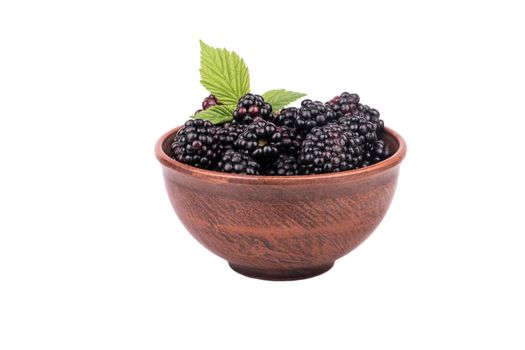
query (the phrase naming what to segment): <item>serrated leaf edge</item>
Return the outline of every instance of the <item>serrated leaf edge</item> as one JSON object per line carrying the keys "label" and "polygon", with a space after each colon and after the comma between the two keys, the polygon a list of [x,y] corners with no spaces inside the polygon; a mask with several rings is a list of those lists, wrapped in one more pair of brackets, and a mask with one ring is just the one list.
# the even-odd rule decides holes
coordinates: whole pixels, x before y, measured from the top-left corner
{"label": "serrated leaf edge", "polygon": [[[273,109],[276,111],[286,107],[287,106],[293,102],[307,95],[306,94],[287,90],[285,89],[273,89],[267,91],[262,95],[265,101],[271,104],[272,104]],[[285,95],[294,95],[293,98],[287,99],[288,102],[284,104],[280,105],[275,101],[275,97],[280,95],[278,94]],[[274,103],[272,103],[272,99],[274,99]]]}
{"label": "serrated leaf edge", "polygon": [[[229,103],[234,104],[244,95],[250,91],[250,81],[249,70],[243,58],[233,51],[230,51],[224,48],[215,48],[200,40],[201,54],[201,64],[200,69],[201,79],[200,81],[202,85],[224,103]],[[209,75],[214,75],[225,79],[209,79]],[[228,86],[227,81],[234,81],[236,86]],[[231,57],[232,64],[228,64],[227,57]],[[209,68],[209,73],[205,71],[204,67]],[[239,70],[241,74],[236,74]],[[208,77],[206,80],[203,75]]]}
{"label": "serrated leaf edge", "polygon": [[217,105],[211,107],[196,114],[191,118],[196,119],[201,119],[209,121],[214,124],[219,124],[227,122],[233,120],[233,112],[237,105]]}

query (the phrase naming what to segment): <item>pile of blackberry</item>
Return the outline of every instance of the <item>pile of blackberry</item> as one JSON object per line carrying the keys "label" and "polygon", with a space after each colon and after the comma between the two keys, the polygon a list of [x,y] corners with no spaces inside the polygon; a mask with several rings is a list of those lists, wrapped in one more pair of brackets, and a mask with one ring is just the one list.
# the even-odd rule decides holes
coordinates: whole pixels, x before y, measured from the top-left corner
{"label": "pile of blackberry", "polygon": [[[171,145],[171,155],[176,160],[189,165],[215,171],[239,174],[284,176],[329,173],[356,169],[372,165],[389,157],[391,153],[387,145],[383,140],[384,124],[377,110],[360,103],[359,95],[344,92],[325,103],[304,99],[299,108],[291,107],[276,111],[261,95],[248,94],[240,98],[229,122],[217,125],[198,118],[187,121],[176,134]],[[202,110],[207,109],[221,103],[211,94],[202,102]]]}

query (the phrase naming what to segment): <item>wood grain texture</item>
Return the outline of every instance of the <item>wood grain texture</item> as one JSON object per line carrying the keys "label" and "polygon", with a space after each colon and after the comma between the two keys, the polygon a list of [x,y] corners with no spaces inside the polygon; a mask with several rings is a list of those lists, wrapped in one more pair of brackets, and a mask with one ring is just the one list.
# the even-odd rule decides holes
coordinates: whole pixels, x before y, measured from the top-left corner
{"label": "wood grain texture", "polygon": [[163,173],[169,198],[180,220],[191,234],[208,249],[228,261],[234,270],[251,277],[270,279],[295,279],[312,277],[328,270],[336,260],[348,253],[366,239],[380,223],[389,207],[395,191],[400,164],[406,154],[406,146],[401,136],[387,128],[384,138],[386,143],[396,152],[387,160],[363,169],[329,174],[285,177],[234,175],[204,170],[185,165],[170,158],[168,154],[169,146],[177,128],[163,136],[157,143],[156,154],[163,167]]}

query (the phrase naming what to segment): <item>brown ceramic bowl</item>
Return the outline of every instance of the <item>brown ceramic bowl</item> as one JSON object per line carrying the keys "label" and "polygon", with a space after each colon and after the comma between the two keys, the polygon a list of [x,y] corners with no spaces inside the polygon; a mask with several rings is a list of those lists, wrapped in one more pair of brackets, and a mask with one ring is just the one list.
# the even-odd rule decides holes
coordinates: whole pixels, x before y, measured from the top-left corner
{"label": "brown ceramic bowl", "polygon": [[395,191],[400,165],[406,153],[406,144],[401,136],[389,128],[385,128],[384,140],[394,153],[390,158],[366,168],[336,173],[298,176],[254,176],[229,174],[199,169],[176,161],[169,156],[169,147],[179,127],[162,136],[156,145],[156,156],[162,165],[165,182],[170,200],[180,220],[191,234],[210,251],[227,260],[234,270],[246,276],[274,280],[289,280],[313,277],[329,270],[337,259],[350,252],[368,237],[380,223],[389,207]]}

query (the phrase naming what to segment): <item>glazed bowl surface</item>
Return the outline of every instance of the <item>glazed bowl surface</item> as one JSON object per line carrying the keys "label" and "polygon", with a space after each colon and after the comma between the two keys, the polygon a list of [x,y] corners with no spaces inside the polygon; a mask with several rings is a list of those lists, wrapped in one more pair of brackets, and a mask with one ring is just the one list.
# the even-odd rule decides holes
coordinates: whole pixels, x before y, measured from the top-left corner
{"label": "glazed bowl surface", "polygon": [[386,128],[382,138],[393,152],[392,157],[366,168],[336,173],[296,176],[255,176],[230,174],[200,169],[178,162],[170,157],[170,146],[179,127],[164,134],[158,141],[155,148],[156,157],[161,163],[168,196],[177,215],[188,231],[204,246],[227,261],[234,270],[246,276],[274,280],[288,280],[312,277],[329,270],[337,259],[347,254],[365,240],[381,222],[389,207],[395,192],[400,166],[406,154],[406,145],[402,137],[391,129]]}

